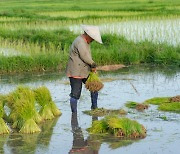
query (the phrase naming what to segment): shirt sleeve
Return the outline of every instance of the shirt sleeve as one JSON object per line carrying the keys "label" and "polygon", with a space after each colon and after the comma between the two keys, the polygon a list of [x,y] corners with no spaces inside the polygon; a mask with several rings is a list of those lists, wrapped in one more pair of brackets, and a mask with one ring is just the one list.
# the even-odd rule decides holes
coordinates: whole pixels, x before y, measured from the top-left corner
{"label": "shirt sleeve", "polygon": [[91,52],[90,54],[90,48],[86,47],[88,46],[82,42],[79,42],[77,46],[78,52],[79,50],[79,55],[82,60],[89,65],[91,65],[95,62],[92,60]]}

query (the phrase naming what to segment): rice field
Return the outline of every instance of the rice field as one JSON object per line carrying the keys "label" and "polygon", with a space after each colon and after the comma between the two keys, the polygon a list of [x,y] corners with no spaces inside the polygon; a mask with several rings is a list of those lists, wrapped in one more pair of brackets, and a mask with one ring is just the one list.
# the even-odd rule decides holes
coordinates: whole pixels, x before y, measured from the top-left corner
{"label": "rice field", "polygon": [[[103,35],[104,34],[116,34],[124,37],[135,42],[138,42],[146,40],[156,43],[166,43],[174,46],[178,46],[180,43],[180,36],[179,38],[180,32],[180,18],[176,18],[178,19],[173,19],[145,20],[138,20],[124,21],[113,23],[109,23],[99,24],[100,29]],[[69,29],[75,33],[79,33],[82,32],[81,27],[80,28],[78,24],[74,26],[70,26]]]}
{"label": "rice field", "polygon": [[[157,105],[149,104],[149,108],[140,112],[135,109],[130,109],[125,106],[127,101],[143,102],[152,98],[156,97],[171,97],[179,95],[180,87],[180,72],[179,67],[170,66],[172,67],[161,66],[159,67],[151,67],[147,65],[143,67],[135,66],[128,67],[117,71],[109,72],[101,72],[100,77],[104,82],[104,88],[99,92],[98,107],[107,109],[112,111],[122,108],[129,114],[121,116],[136,121],[144,126],[147,131],[147,136],[142,139],[132,139],[134,140],[116,138],[112,135],[106,136],[101,136],[89,133],[88,130],[96,119],[100,121],[105,117],[99,117],[86,115],[84,111],[90,110],[91,105],[90,92],[83,86],[81,98],[78,103],[78,112],[77,117],[72,117],[69,102],[70,87],[68,83],[68,79],[64,73],[54,73],[13,75],[7,75],[1,76],[0,89],[0,93],[5,95],[15,91],[18,85],[23,84],[33,89],[36,89],[42,85],[47,87],[51,94],[53,100],[61,111],[62,115],[56,119],[44,121],[43,123],[38,125],[41,130],[41,132],[34,134],[11,133],[6,135],[0,135],[0,153],[10,154],[19,153],[35,153],[46,154],[50,153],[54,154],[59,153],[68,153],[76,148],[82,148],[86,151],[95,151],[100,154],[108,153],[111,154],[121,153],[129,154],[134,153],[145,154],[150,154],[155,153],[162,154],[179,154],[180,130],[180,114],[173,112],[159,110]],[[138,95],[129,82],[130,80],[140,94]],[[128,126],[131,128],[130,123]],[[112,80],[108,80],[110,77]]]}
{"label": "rice field", "polygon": [[[72,42],[82,31],[80,25],[85,24],[95,25],[99,26],[104,44],[103,47],[95,43],[92,44],[92,54],[94,59],[98,65],[117,64],[133,64],[150,63],[167,65],[171,64],[179,65],[180,53],[180,37],[179,39],[180,31],[180,4],[178,0],[173,0],[173,2],[169,0],[160,1],[148,0],[133,1],[127,0],[107,1],[97,0],[87,1],[65,1],[62,0],[58,1],[39,0],[35,1],[31,0],[27,1],[23,0],[19,1],[14,0],[2,1],[0,3],[0,56],[4,59],[17,56],[24,56],[34,61],[40,55],[50,55],[54,64],[52,71],[55,68],[61,68],[61,71],[65,69],[68,57],[69,48]],[[12,73],[11,68],[13,64],[4,63],[0,63],[0,73]],[[51,59],[47,59],[41,65],[42,69],[36,69],[40,66],[32,65],[35,67],[30,70],[46,70],[44,65]],[[52,56],[59,54],[59,63],[55,62],[57,58]],[[14,65],[20,66],[16,60]],[[104,54],[100,54],[102,50]],[[58,66],[61,62],[62,66]],[[20,69],[22,72],[26,70]]]}

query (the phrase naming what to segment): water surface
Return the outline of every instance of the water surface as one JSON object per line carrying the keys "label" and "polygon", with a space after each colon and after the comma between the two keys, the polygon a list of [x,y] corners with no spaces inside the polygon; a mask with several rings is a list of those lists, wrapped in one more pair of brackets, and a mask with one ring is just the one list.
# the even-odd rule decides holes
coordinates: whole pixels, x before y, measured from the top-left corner
{"label": "water surface", "polygon": [[[180,140],[180,114],[158,111],[156,106],[151,105],[149,109],[144,112],[138,112],[132,109],[128,109],[123,105],[128,101],[133,101],[142,102],[147,99],[154,97],[176,96],[180,94],[180,69],[173,67],[166,68],[148,67],[149,66],[141,67],[136,66],[136,67],[125,68],[114,72],[99,72],[102,80],[104,81],[104,89],[101,90],[99,94],[98,106],[110,109],[114,109],[123,108],[128,111],[127,117],[136,120],[145,126],[147,130],[147,137],[144,139],[131,141],[127,140],[121,140],[113,138],[105,138],[89,135],[86,130],[91,124],[93,120],[97,120],[99,118],[89,116],[82,113],[85,110],[89,110],[91,105],[89,93],[83,86],[83,88],[81,97],[78,103],[78,111],[77,118],[71,115],[69,104],[69,98],[70,88],[68,80],[62,73],[57,73],[25,75],[1,76],[0,85],[0,93],[6,94],[15,89],[20,84],[24,84],[34,88],[44,85],[48,87],[52,95],[52,97],[58,107],[62,112],[62,116],[57,118],[52,121],[48,121],[41,125],[42,133],[30,135],[25,135],[17,133],[13,133],[9,135],[0,136],[0,153],[10,154],[29,153],[44,154],[49,153],[53,154],[60,153],[64,154],[66,153],[78,151],[81,153],[86,152],[91,153],[95,152],[100,154],[109,153],[115,154],[119,153],[128,154],[134,153],[143,154],[150,154],[154,153],[161,154],[179,154],[180,150],[179,146]],[[166,121],[161,118],[166,117]]]}

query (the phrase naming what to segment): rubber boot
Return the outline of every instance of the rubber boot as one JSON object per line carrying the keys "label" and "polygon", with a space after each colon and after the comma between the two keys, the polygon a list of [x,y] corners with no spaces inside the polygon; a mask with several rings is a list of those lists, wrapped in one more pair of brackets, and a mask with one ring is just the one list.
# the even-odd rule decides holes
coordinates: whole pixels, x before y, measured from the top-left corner
{"label": "rubber boot", "polygon": [[91,109],[96,109],[97,107],[97,102],[98,96],[98,92],[91,92],[91,103],[92,101]]}
{"label": "rubber boot", "polygon": [[70,100],[70,104],[72,113],[77,113],[77,99],[71,97]]}

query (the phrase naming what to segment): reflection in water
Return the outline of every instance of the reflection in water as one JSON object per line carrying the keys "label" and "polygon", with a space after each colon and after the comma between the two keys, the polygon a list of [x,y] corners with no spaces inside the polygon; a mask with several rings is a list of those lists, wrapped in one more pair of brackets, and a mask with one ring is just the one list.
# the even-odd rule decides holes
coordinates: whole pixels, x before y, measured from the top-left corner
{"label": "reflection in water", "polygon": [[[83,154],[98,154],[98,152],[100,148],[101,143],[97,140],[93,140],[93,141],[92,143],[92,138],[88,138],[87,140],[84,140],[84,137],[82,132],[81,127],[80,128],[78,122],[77,117],[77,113],[72,113],[71,121],[71,125],[73,134],[73,143],[72,148],[69,152],[70,154],[74,153]],[[96,120],[97,120],[97,117],[94,117],[91,119]]]}
{"label": "reflection in water", "polygon": [[[81,154],[98,154],[99,152],[100,147],[102,143],[108,143],[109,147],[109,148],[114,149],[120,148],[120,147],[129,145],[133,143],[138,140],[127,140],[115,137],[104,136],[96,135],[92,135],[92,134],[86,139],[88,140],[84,140],[84,137],[82,131],[80,126],[79,128],[77,117],[77,113],[72,113],[71,124],[73,135],[73,143],[72,148],[69,152],[70,154],[74,153]],[[94,116],[92,118],[92,124],[93,122],[93,121],[98,120],[98,117]]]}
{"label": "reflection in water", "polygon": [[0,154],[4,154],[4,146],[6,142],[6,140],[7,140],[9,135],[5,134],[6,135],[1,135],[0,138]]}
{"label": "reflection in water", "polygon": [[47,121],[46,120],[43,124],[42,122],[41,128],[42,132],[41,133],[29,134],[25,134],[15,133],[10,135],[8,140],[7,143],[8,151],[7,149],[5,150],[9,152],[7,153],[17,154],[26,153],[30,153],[35,154],[37,150],[37,147],[40,145],[41,148],[46,150],[46,148],[48,148],[51,138],[51,137],[53,133],[53,129],[57,122],[58,118],[55,118],[55,119]]}
{"label": "reflection in water", "polygon": [[52,133],[53,135],[53,130],[59,118],[60,117],[54,117],[56,118],[52,120],[48,120],[43,123],[42,124],[40,127],[42,131],[39,135],[38,138],[38,144],[42,145],[41,146],[41,147],[46,148],[49,146],[51,139]]}
{"label": "reflection in water", "polygon": [[[29,153],[46,154],[66,153],[70,152],[71,146],[73,150],[79,144],[73,143],[74,147],[72,144],[72,136],[70,132],[71,128],[69,125],[70,121],[67,121],[70,115],[69,104],[68,99],[69,101],[69,86],[64,83],[69,80],[65,76],[58,73],[50,73],[48,74],[38,74],[27,75],[0,76],[0,93],[4,94],[12,91],[18,84],[23,83],[31,87],[36,87],[44,85],[48,87],[51,92],[53,99],[56,99],[57,106],[62,109],[63,114],[56,124],[51,124],[52,121],[48,121],[41,126],[43,131],[36,136],[28,135],[33,137],[32,138],[27,135],[23,137],[19,134],[11,134],[6,137],[0,136],[0,153],[10,154],[20,152],[24,154],[25,152]],[[126,101],[131,101],[142,102],[147,99],[154,97],[162,97],[179,95],[180,87],[180,72],[179,67],[172,66],[168,67],[146,66],[137,66],[129,67],[113,72],[99,72],[102,79],[112,78],[112,82],[104,82],[105,86],[100,93],[99,103],[99,107],[102,107],[110,109],[115,109],[123,107]],[[179,153],[178,150],[180,139],[180,134],[175,132],[180,132],[179,121],[179,115],[173,113],[161,112],[157,110],[157,108],[152,106],[145,112],[136,112],[129,110],[129,114],[127,116],[132,119],[137,120],[145,126],[147,127],[148,135],[145,139],[137,141],[135,145],[133,140],[132,142],[127,140],[123,141],[117,138],[106,138],[95,135],[91,135],[87,138],[87,134],[80,130],[76,130],[82,135],[74,135],[74,143],[77,138],[81,138],[83,147],[84,145],[88,152],[93,150],[97,153],[124,153],[122,154],[137,153],[141,154],[144,153],[150,154],[155,153],[162,153],[166,154],[171,153]],[[88,91],[84,91],[80,103],[78,115],[81,117],[81,127],[83,131],[91,126],[91,117],[85,115],[81,112],[89,109],[90,100]],[[140,96],[136,94],[132,87],[128,81],[130,78],[132,83],[140,94]],[[158,117],[167,117],[168,121],[164,121]],[[76,122],[76,126],[78,126],[78,122]],[[171,129],[168,128],[171,124]],[[162,130],[160,131],[155,131],[153,130]]]}
{"label": "reflection in water", "polygon": [[9,139],[7,143],[9,153],[16,154],[21,154],[23,150],[23,153],[28,153],[30,150],[32,154],[34,154],[37,146],[37,139],[39,134],[38,133],[36,134],[21,134],[17,133],[15,134],[11,134],[9,137]]}

